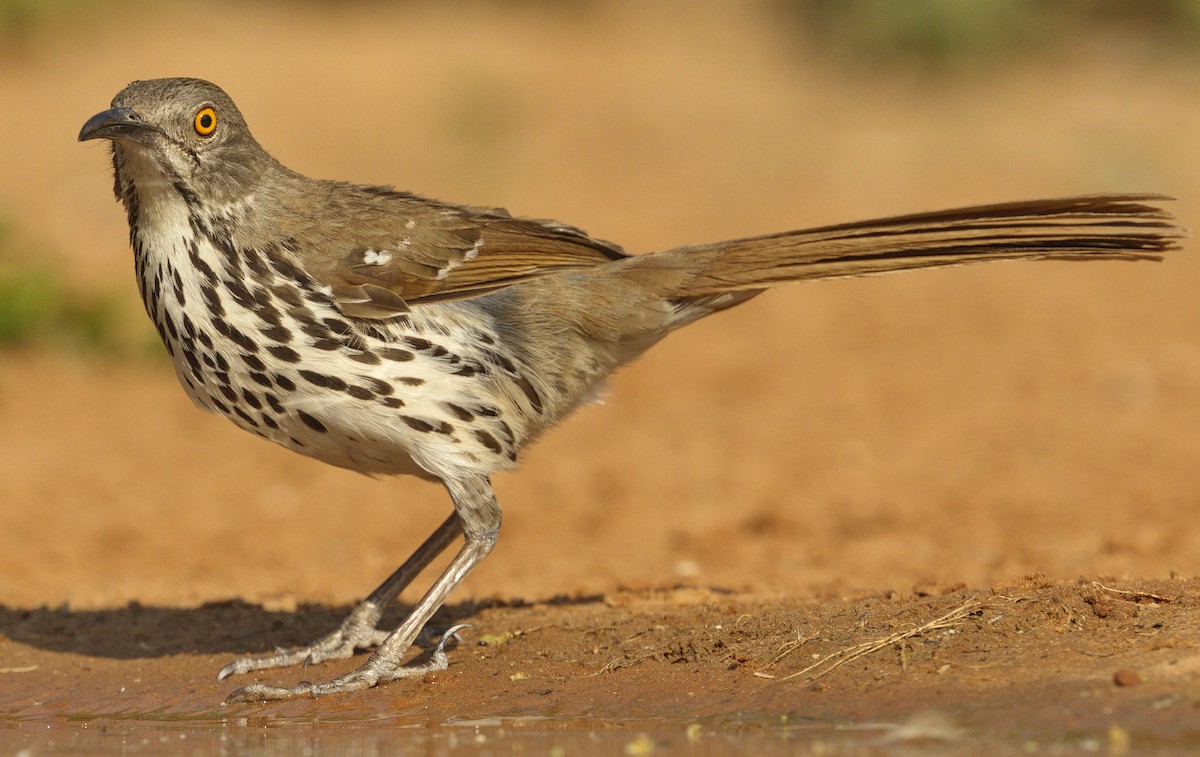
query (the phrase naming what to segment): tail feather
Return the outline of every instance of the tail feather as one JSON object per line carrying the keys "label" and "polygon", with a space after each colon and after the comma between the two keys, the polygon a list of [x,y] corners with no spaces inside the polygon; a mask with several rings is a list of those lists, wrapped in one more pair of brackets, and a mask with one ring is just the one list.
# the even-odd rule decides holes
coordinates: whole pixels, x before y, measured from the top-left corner
{"label": "tail feather", "polygon": [[1187,232],[1175,225],[1173,215],[1154,204],[1173,198],[1152,194],[1112,194],[978,206],[850,223],[679,248],[629,259],[630,272],[641,272],[653,279],[660,294],[670,299],[711,300],[715,295],[760,289],[792,281],[867,275],[901,270],[999,260],[1060,259],[1083,260],[1156,260],[1175,248]]}

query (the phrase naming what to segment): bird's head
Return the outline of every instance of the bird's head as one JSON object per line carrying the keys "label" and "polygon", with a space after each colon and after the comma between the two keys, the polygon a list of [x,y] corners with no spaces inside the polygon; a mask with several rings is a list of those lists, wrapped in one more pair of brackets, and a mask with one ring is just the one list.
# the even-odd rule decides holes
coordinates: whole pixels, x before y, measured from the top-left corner
{"label": "bird's head", "polygon": [[79,134],[78,140],[109,139],[113,145],[118,197],[126,180],[141,185],[163,182],[181,192],[187,192],[206,201],[231,202],[251,191],[265,168],[276,164],[253,138],[241,113],[228,95],[215,85],[203,80],[188,78],[169,78],[133,82],[115,96],[109,109],[96,114],[85,123]]}

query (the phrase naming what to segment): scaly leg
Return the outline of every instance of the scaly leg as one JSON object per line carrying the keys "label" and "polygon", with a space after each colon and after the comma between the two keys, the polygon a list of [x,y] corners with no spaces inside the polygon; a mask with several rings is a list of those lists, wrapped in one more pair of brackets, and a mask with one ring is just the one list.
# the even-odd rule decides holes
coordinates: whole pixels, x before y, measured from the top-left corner
{"label": "scaly leg", "polygon": [[455,511],[438,528],[407,560],[347,616],[336,630],[306,646],[293,650],[280,650],[269,656],[258,658],[240,658],[224,666],[217,675],[217,680],[222,680],[232,675],[273,668],[315,664],[325,661],[351,657],[357,650],[375,648],[387,638],[388,632],[376,628],[385,607],[438,555],[442,552],[461,531],[459,516]]}
{"label": "scaly leg", "polygon": [[329,682],[317,684],[302,682],[292,687],[277,687],[253,684],[234,691],[226,701],[266,701],[288,699],[300,696],[316,696],[360,690],[388,681],[419,676],[431,671],[445,669],[448,664],[443,649],[450,632],[440,642],[431,662],[427,665],[406,667],[401,664],[403,657],[424,626],[453,590],[494,547],[501,523],[500,509],[486,477],[479,476],[445,482],[454,502],[465,540],[461,549],[399,627],[386,638],[362,666]]}

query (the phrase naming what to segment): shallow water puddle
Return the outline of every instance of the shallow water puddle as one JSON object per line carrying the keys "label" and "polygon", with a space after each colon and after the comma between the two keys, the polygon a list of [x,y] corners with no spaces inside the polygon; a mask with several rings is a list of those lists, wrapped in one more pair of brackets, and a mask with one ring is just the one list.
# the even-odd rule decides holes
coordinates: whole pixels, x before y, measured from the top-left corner
{"label": "shallow water puddle", "polygon": [[[963,753],[1077,755],[1092,754],[1121,755],[1129,753],[1131,735],[1116,729],[1104,735],[1070,737],[1059,733],[1045,739],[1027,738],[1012,741],[967,733],[937,713],[927,713],[903,723],[846,723],[796,722],[775,718],[745,718],[715,722],[671,722],[653,719],[604,720],[591,718],[559,719],[540,717],[464,719],[437,725],[409,725],[392,718],[333,721],[237,717],[220,720],[94,720],[0,721],[0,755],[82,754],[227,755],[249,752],[262,755],[372,755],[405,754],[441,755],[462,752],[481,755],[645,755],[668,754],[711,755],[858,755],[959,754]],[[1200,742],[1148,742],[1140,738],[1137,753],[1191,754]]]}

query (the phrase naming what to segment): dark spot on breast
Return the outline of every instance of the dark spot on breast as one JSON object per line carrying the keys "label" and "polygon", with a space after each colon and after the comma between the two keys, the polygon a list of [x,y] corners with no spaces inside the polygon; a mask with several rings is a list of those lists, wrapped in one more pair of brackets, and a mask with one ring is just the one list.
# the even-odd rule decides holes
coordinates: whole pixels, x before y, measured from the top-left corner
{"label": "dark spot on breast", "polygon": [[244,284],[236,280],[225,281],[225,288],[237,303],[244,308],[249,309],[254,305],[254,301],[249,291]]}
{"label": "dark spot on breast", "polygon": [[160,315],[154,319],[154,328],[158,333],[158,337],[164,343],[170,344],[170,341],[167,337],[167,327],[162,325],[162,317]]}
{"label": "dark spot on breast", "polygon": [[298,418],[306,425],[315,431],[323,433],[327,431],[326,426],[316,418],[309,414],[299,409],[297,413]]}
{"label": "dark spot on breast", "polygon": [[225,312],[220,296],[215,287],[210,283],[201,283],[201,291],[208,309],[212,316],[217,317],[222,317]]}
{"label": "dark spot on breast", "polygon": [[332,305],[334,301],[330,295],[322,291],[315,289],[306,289],[302,294],[308,301],[323,305]]}
{"label": "dark spot on breast", "polygon": [[257,249],[251,247],[243,250],[243,259],[250,272],[260,280],[270,275],[262,256]]}
{"label": "dark spot on breast", "polygon": [[295,390],[296,386],[294,382],[286,376],[279,373],[275,373],[271,375],[275,384],[282,390],[290,392]]}
{"label": "dark spot on breast", "polygon": [[386,397],[381,399],[381,403],[386,407],[395,409],[403,407],[405,405],[404,401],[399,398],[393,397]]}
{"label": "dark spot on breast", "polygon": [[262,371],[267,368],[261,359],[254,355],[242,354],[240,359],[251,369],[257,371]]}
{"label": "dark spot on breast", "polygon": [[230,403],[235,403],[235,410],[238,400],[238,394],[229,386],[224,382],[219,388],[220,391]]}
{"label": "dark spot on breast", "polygon": [[229,415],[230,411],[222,402],[215,397],[209,393],[209,399],[211,403],[217,410],[226,415]]}
{"label": "dark spot on breast", "polygon": [[323,325],[313,322],[309,322],[301,324],[301,331],[307,335],[315,339],[320,339],[330,337],[331,333],[329,329]]}
{"label": "dark spot on breast", "polygon": [[393,393],[394,387],[389,383],[380,379],[370,376],[360,375],[358,378],[370,386],[375,394],[384,395],[389,395]]}
{"label": "dark spot on breast", "polygon": [[263,423],[272,429],[278,429],[279,425],[271,415],[265,412],[260,412],[260,416]]}
{"label": "dark spot on breast", "polygon": [[290,347],[283,345],[267,346],[267,352],[277,359],[285,362],[296,363],[300,361],[300,356],[298,352]]}
{"label": "dark spot on breast", "polygon": [[429,432],[433,431],[435,427],[431,424],[423,420],[409,416],[404,415],[400,415],[400,419],[410,427],[417,431],[424,432]]}
{"label": "dark spot on breast", "polygon": [[313,311],[306,307],[302,306],[289,307],[287,312],[289,316],[304,325],[314,326],[318,325]]}
{"label": "dark spot on breast", "polygon": [[266,337],[271,340],[282,344],[286,344],[290,342],[293,336],[291,331],[287,328],[280,325],[274,325],[267,328],[259,328],[260,332]]}
{"label": "dark spot on breast", "polygon": [[199,380],[201,380],[201,367],[195,356],[194,352],[185,345],[184,344],[183,354],[193,376]]}
{"label": "dark spot on breast", "polygon": [[353,331],[350,324],[343,320],[335,318],[325,318],[323,320],[324,324],[334,332],[344,335],[349,335],[353,333]]}
{"label": "dark spot on breast", "polygon": [[346,390],[348,394],[357,399],[367,401],[375,398],[375,393],[364,387],[356,385],[349,385]]}
{"label": "dark spot on breast", "polygon": [[299,375],[310,383],[316,386],[337,390],[344,390],[347,386],[346,382],[340,378],[307,370],[300,370]]}
{"label": "dark spot on breast", "polygon": [[189,258],[194,268],[206,279],[209,284],[216,284],[219,279],[211,267],[200,257],[197,246],[194,239],[189,245]]}
{"label": "dark spot on breast", "polygon": [[199,331],[197,335],[197,340],[206,348],[210,350],[214,348],[214,343],[208,333],[204,331]]}
{"label": "dark spot on breast", "polygon": [[380,357],[373,352],[368,351],[364,351],[358,352],[352,352],[347,355],[348,358],[357,362],[369,365],[378,365],[381,361]]}
{"label": "dark spot on breast", "polygon": [[241,393],[242,397],[246,403],[246,404],[255,409],[261,409],[262,404],[258,397],[252,392],[247,389],[243,389]]}
{"label": "dark spot on breast", "polygon": [[502,452],[502,447],[492,434],[484,430],[474,430],[475,437],[487,448],[493,452],[499,454]]}
{"label": "dark spot on breast", "polygon": [[253,427],[257,428],[259,426],[258,422],[236,405],[233,405],[233,412]]}
{"label": "dark spot on breast", "polygon": [[453,414],[459,419],[463,421],[470,421],[476,416],[467,409],[453,403],[446,402],[442,404]]}
{"label": "dark spot on breast", "polygon": [[273,387],[271,380],[265,374],[257,372],[250,372],[249,375],[252,380],[264,387],[269,388]]}
{"label": "dark spot on breast", "polygon": [[227,387],[230,383],[229,375],[227,371],[215,370],[211,374],[214,379],[221,384]]}
{"label": "dark spot on breast", "polygon": [[230,365],[228,361],[222,353],[218,352],[213,354],[218,369],[222,371],[229,371]]}
{"label": "dark spot on breast", "polygon": [[431,342],[417,337],[405,337],[403,341],[415,350],[422,351],[429,350],[432,346]]}
{"label": "dark spot on breast", "polygon": [[278,285],[270,287],[270,292],[277,298],[291,307],[297,307],[302,306],[303,300],[298,289],[296,287],[284,285]]}
{"label": "dark spot on breast", "polygon": [[385,359],[397,362],[407,362],[414,359],[414,354],[409,351],[396,348],[384,348],[377,351],[379,356]]}
{"label": "dark spot on breast", "polygon": [[171,273],[173,281],[173,289],[176,299],[180,306],[186,306],[186,301],[181,278],[178,272],[172,268]]}
{"label": "dark spot on breast", "polygon": [[541,414],[543,411],[542,399],[527,377],[521,375],[517,381],[517,385],[522,391],[530,402],[534,411]]}
{"label": "dark spot on breast", "polygon": [[303,288],[308,288],[313,285],[313,281],[310,276],[285,257],[277,252],[272,251],[268,251],[267,256],[272,268],[274,268],[278,274],[295,282]]}
{"label": "dark spot on breast", "polygon": [[284,413],[284,409],[278,398],[273,394],[267,391],[263,396],[267,403],[275,412],[280,414]]}
{"label": "dark spot on breast", "polygon": [[226,270],[236,276],[240,276],[242,271],[241,257],[238,251],[232,244],[232,226],[228,217],[214,216],[211,220],[211,226],[212,232],[207,235],[210,242],[225,258],[225,264]]}
{"label": "dark spot on breast", "polygon": [[477,372],[476,368],[468,364],[464,364],[454,371],[454,374],[466,377],[474,376]]}
{"label": "dark spot on breast", "polygon": [[497,352],[498,353],[493,353],[495,361],[505,371],[510,374],[515,374],[517,371],[516,367],[510,359],[503,355]]}
{"label": "dark spot on breast", "polygon": [[257,343],[235,327],[232,326],[222,318],[213,318],[211,322],[216,331],[235,343],[247,352],[253,353],[258,351],[258,347]]}
{"label": "dark spot on breast", "polygon": [[422,379],[414,377],[397,377],[395,380],[405,385],[414,387],[423,385],[426,382]]}
{"label": "dark spot on breast", "polygon": [[274,326],[279,326],[282,322],[283,315],[279,309],[268,303],[258,303],[254,311],[256,316],[265,323]]}
{"label": "dark spot on breast", "polygon": [[312,347],[322,350],[329,351],[337,350],[339,347],[343,346],[343,341],[335,338],[323,338],[321,339],[317,339],[312,343]]}

